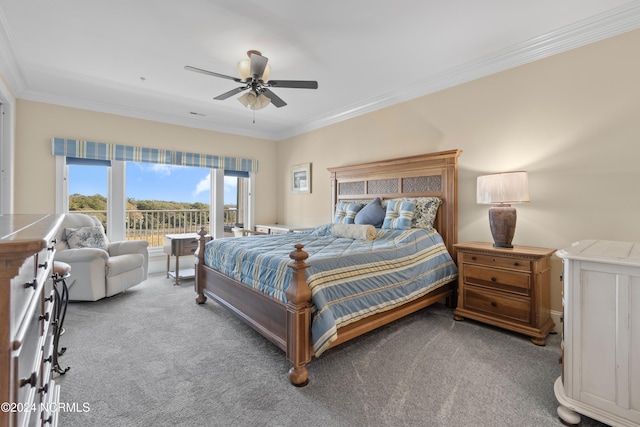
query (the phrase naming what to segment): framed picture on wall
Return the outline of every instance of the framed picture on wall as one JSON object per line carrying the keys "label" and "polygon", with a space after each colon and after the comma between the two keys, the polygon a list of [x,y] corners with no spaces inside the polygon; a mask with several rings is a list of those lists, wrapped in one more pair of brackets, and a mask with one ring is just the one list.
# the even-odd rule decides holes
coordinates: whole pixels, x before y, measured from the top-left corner
{"label": "framed picture on wall", "polygon": [[311,193],[311,163],[304,163],[306,164],[293,165],[291,172],[291,177],[292,193]]}

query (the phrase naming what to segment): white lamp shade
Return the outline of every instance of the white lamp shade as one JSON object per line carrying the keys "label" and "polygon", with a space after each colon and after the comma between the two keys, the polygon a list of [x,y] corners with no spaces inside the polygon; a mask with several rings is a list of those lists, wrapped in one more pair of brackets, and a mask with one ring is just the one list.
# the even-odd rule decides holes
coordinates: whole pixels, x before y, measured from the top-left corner
{"label": "white lamp shade", "polygon": [[511,172],[492,174],[477,177],[477,204],[508,204],[526,202],[530,202],[528,187],[528,176],[526,171],[520,171],[516,172]]}
{"label": "white lamp shade", "polygon": [[[240,75],[241,79],[245,80],[251,78],[250,67],[251,62],[249,58],[240,60],[237,64],[238,71]],[[267,64],[264,71],[261,79],[263,82],[267,82],[269,78],[270,74],[271,68],[269,64]]]}
{"label": "white lamp shade", "polygon": [[243,95],[238,98],[239,102],[241,102],[244,106],[253,110],[259,110],[264,108],[269,105],[270,101],[268,97],[263,94],[258,94],[253,91],[249,91]]}

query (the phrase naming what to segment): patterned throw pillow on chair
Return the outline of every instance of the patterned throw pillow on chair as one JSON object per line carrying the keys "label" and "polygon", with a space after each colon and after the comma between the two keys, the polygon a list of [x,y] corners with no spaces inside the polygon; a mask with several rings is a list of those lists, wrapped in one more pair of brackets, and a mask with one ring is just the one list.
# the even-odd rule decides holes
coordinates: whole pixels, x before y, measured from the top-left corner
{"label": "patterned throw pillow on chair", "polygon": [[89,226],[91,227],[69,228],[65,228],[66,238],[70,248],[97,248],[105,250],[109,249],[105,233],[102,226]]}

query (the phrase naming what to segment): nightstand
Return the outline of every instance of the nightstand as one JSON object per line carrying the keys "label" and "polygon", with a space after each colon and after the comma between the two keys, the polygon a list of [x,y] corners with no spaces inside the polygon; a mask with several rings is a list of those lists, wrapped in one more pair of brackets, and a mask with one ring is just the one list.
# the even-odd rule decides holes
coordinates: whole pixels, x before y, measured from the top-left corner
{"label": "nightstand", "polygon": [[471,242],[455,245],[459,270],[458,287],[458,302],[454,314],[454,320],[463,320],[467,318],[482,322],[530,336],[533,343],[537,345],[545,345],[546,336],[553,330],[554,324],[550,315],[550,281],[551,257],[555,249],[520,246],[509,248],[494,248],[491,243]]}
{"label": "nightstand", "polygon": [[[198,249],[200,236],[195,233],[186,233],[184,234],[168,234],[164,236],[163,243],[163,250],[167,256],[167,270],[166,268],[167,277],[175,278],[175,285],[179,285],[179,279],[184,278],[190,278],[195,277],[195,268],[183,269],[181,270],[179,266],[179,260],[181,256],[195,255],[195,253]],[[170,271],[170,262],[171,256],[175,256],[175,272]],[[213,238],[210,236],[205,236],[205,241],[209,241]]]}

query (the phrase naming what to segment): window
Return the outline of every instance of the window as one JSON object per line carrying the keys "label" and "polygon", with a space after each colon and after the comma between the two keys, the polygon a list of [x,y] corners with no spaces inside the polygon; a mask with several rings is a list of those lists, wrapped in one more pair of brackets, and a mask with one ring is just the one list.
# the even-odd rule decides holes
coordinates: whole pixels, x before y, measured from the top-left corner
{"label": "window", "polygon": [[89,211],[100,219],[105,226],[107,225],[107,210],[108,178],[108,166],[103,164],[99,165],[84,164],[80,162],[71,162],[67,161],[68,171],[68,212],[81,211]]}
{"label": "window", "polygon": [[126,224],[127,238],[148,240],[151,247],[163,245],[164,234],[197,233],[201,226],[209,227],[211,194],[210,189],[211,169],[204,168],[137,162],[126,162]]}
{"label": "window", "polygon": [[[103,220],[110,240],[141,239],[149,241],[151,247],[162,247],[164,234],[199,232],[200,226],[205,226],[214,237],[230,235],[232,227],[252,223],[249,199],[251,180],[248,172],[227,172],[232,176],[225,176],[222,170],[216,169],[137,162],[110,161],[106,163],[74,162],[62,156],[57,156],[57,185],[56,212],[91,211]],[[217,193],[210,190],[215,187],[216,178],[224,178],[224,184]],[[211,218],[219,218],[220,225],[211,224]],[[219,208],[221,215],[213,215]]]}
{"label": "window", "polygon": [[[148,218],[138,212],[135,220],[127,220],[126,213],[129,209],[127,198],[127,166],[130,166],[129,173],[134,175],[129,182],[131,190],[137,185],[135,165],[140,161],[152,166],[147,171],[169,171],[173,174],[183,170],[187,174],[199,169],[209,174],[196,182],[178,182],[182,196],[189,193],[189,186],[197,185],[191,194],[199,194],[209,188],[209,233],[215,238],[224,237],[224,179],[225,175],[241,178],[236,180],[236,210],[242,211],[242,222],[250,227],[253,223],[253,204],[250,199],[254,186],[253,174],[258,170],[257,160],[243,158],[194,153],[172,150],[140,147],[72,139],[52,138],[52,153],[56,158],[56,213],[64,213],[69,211],[68,189],[69,175],[66,161],[71,158],[89,162],[102,162],[111,166],[107,168],[107,235],[112,240],[125,240],[128,230],[154,229],[170,221]],[[175,183],[173,179],[162,183],[157,176],[153,178],[147,177],[142,181],[146,190],[145,197],[160,192],[159,200],[170,198],[170,186]],[[206,219],[198,217],[197,221],[205,226]],[[160,165],[175,165],[168,168]],[[154,241],[152,245],[159,244]]]}

